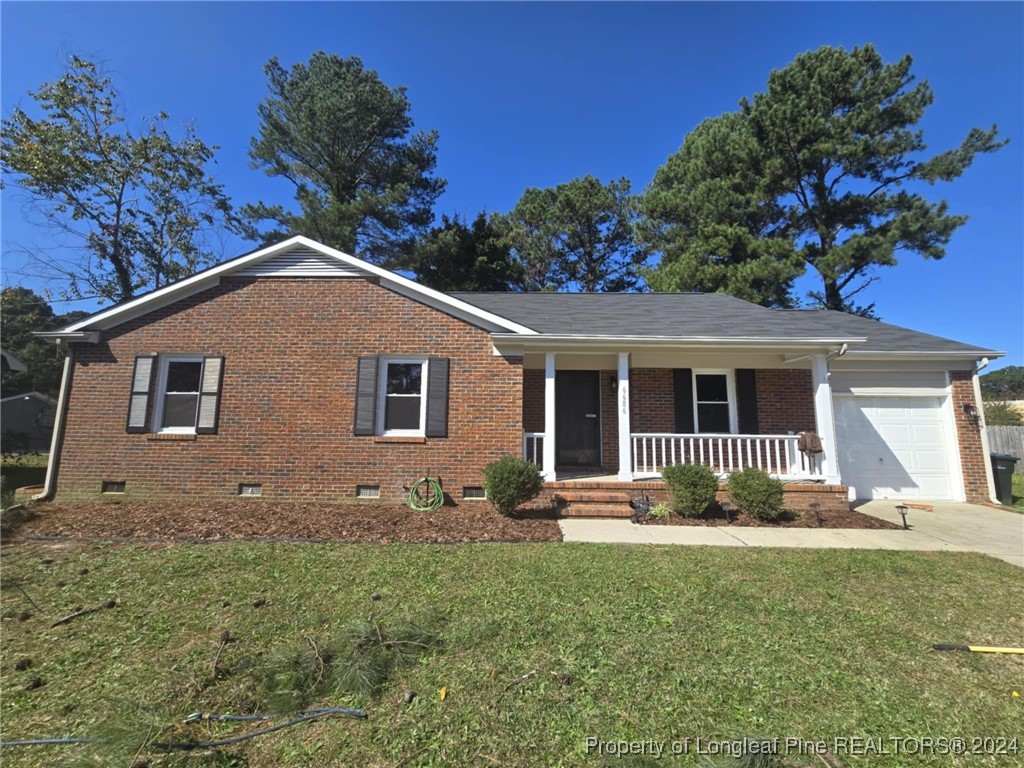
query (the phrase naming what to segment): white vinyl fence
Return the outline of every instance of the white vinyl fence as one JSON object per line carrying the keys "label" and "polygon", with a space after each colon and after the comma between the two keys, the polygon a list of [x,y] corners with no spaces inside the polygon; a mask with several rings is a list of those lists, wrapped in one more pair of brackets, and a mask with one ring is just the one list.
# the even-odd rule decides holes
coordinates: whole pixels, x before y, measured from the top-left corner
{"label": "white vinyl fence", "polygon": [[990,450],[994,452],[1011,454],[1019,459],[1015,466],[1015,474],[1024,474],[1024,426],[995,426],[985,428]]}

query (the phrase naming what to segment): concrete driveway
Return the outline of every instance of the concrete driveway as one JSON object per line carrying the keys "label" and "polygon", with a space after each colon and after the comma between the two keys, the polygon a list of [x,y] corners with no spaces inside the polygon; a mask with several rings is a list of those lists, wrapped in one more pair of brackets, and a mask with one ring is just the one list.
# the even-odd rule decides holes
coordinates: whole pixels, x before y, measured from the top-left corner
{"label": "concrete driveway", "polygon": [[[908,512],[907,521],[912,533],[920,537],[946,543],[965,551],[975,551],[993,556],[1020,567],[1024,567],[1024,515],[978,505],[936,502],[932,504],[934,511],[930,512],[911,508]],[[860,512],[898,523],[900,519],[893,501],[873,501],[860,504],[855,508]]]}
{"label": "concrete driveway", "polygon": [[[933,513],[911,508],[908,515],[909,531],[897,530],[766,528],[667,526],[642,526],[620,519],[564,519],[559,521],[564,540],[604,543],[664,544],[719,546],[745,546],[844,549],[877,549],[919,551],[972,551],[990,555],[1024,569],[1024,515],[968,504],[936,504]],[[901,524],[894,501],[874,501],[858,505],[857,511]]]}

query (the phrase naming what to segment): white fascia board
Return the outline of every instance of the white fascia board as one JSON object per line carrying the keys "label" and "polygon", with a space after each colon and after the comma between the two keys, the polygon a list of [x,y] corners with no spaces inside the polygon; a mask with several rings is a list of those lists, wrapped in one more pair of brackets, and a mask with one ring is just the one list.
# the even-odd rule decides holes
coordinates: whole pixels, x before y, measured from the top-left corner
{"label": "white fascia board", "polygon": [[244,257],[234,259],[173,284],[80,321],[52,334],[51,338],[68,338],[67,334],[85,329],[104,330],[198,292],[218,285],[221,277],[300,245],[343,262],[379,278],[389,288],[401,294],[467,319],[471,318],[493,329],[502,329],[511,333],[528,335],[537,333],[529,328],[438,291],[428,288],[400,275],[334,249],[303,236],[295,236],[289,239],[252,253]]}
{"label": "white fascia board", "polygon": [[979,360],[985,357],[992,358],[1004,357],[1006,353],[1002,351],[986,350],[962,351],[947,351],[943,352],[933,351],[860,351],[851,350],[842,357],[863,360],[886,360],[904,358],[910,359],[925,360]]}
{"label": "white fascia board", "polygon": [[491,334],[495,344],[513,343],[527,347],[537,348],[554,345],[617,346],[628,344],[632,346],[647,346],[738,347],[772,348],[789,349],[822,349],[837,348],[846,343],[862,343],[867,339],[850,337],[834,338],[802,338],[796,339],[733,337],[724,338],[714,337],[617,336],[585,336],[537,334],[525,337],[517,334]]}

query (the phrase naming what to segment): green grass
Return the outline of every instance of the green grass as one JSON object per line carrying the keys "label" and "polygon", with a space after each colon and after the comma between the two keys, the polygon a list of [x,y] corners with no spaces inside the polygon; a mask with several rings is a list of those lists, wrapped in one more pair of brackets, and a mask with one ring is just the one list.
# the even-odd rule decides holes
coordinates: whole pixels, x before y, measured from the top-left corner
{"label": "green grass", "polygon": [[1024,474],[1014,474],[1011,479],[1012,485],[1012,505],[1014,509],[1024,512]]}
{"label": "green grass", "polygon": [[[1024,664],[1019,656],[933,652],[933,642],[1018,646],[1024,633],[1024,571],[976,554],[643,547],[562,544],[453,546],[241,544],[161,546],[97,544],[56,546],[30,543],[5,546],[3,553],[2,736],[7,739],[109,733],[118,719],[146,735],[152,722],[170,725],[194,710],[226,712],[258,706],[250,671],[282,646],[326,635],[373,611],[383,616],[443,610],[442,643],[409,667],[398,667],[376,699],[333,695],[328,702],[367,708],[368,721],[337,719],[305,724],[240,745],[224,754],[158,758],[149,765],[554,766],[700,764],[696,755],[674,760],[599,758],[585,753],[585,739],[715,739],[756,735],[831,740],[836,736],[1011,736],[1019,734],[1024,708]],[[52,766],[59,755],[77,759],[102,748],[39,747],[3,750],[3,765]],[[76,606],[93,606],[111,597],[120,604],[51,630],[50,623]],[[907,766],[907,756],[838,756],[843,766]],[[241,732],[245,727],[179,725],[159,738]],[[222,630],[237,638],[221,655],[222,680],[210,679]],[[913,758],[912,765],[967,765],[969,760],[937,755]],[[1010,766],[1021,758],[976,757],[968,764]],[[129,765],[132,754],[112,759],[100,754],[98,765]],[[399,701],[406,688],[420,694],[410,706]],[[29,671],[12,668],[22,656],[33,659]],[[44,687],[26,692],[25,681],[41,677]],[[26,609],[35,615],[24,622],[15,617]],[[571,676],[566,686],[552,672]]]}

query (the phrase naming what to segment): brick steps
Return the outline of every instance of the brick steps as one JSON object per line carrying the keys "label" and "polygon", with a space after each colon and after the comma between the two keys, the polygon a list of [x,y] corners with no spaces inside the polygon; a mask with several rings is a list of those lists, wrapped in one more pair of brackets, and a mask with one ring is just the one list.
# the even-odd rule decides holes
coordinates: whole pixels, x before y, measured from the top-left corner
{"label": "brick steps", "polygon": [[628,518],[633,514],[633,510],[628,503],[620,504],[580,503],[573,503],[561,508],[559,513],[562,517],[585,518]]}
{"label": "brick steps", "polygon": [[571,504],[575,503],[582,504],[628,504],[630,500],[630,494],[622,491],[570,491],[560,490],[555,492],[554,497],[556,501]]}
{"label": "brick steps", "polygon": [[631,497],[629,493],[621,490],[604,489],[592,490],[570,490],[562,488],[556,491],[553,496],[556,503],[560,508],[560,514],[565,517],[627,518],[634,512],[629,503]]}

